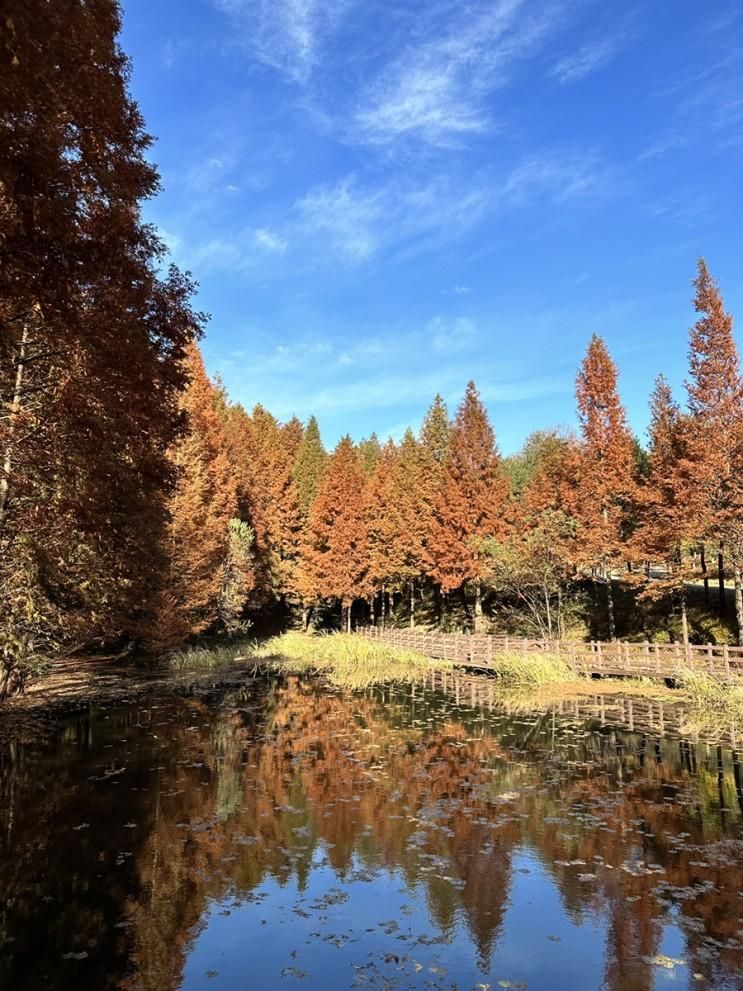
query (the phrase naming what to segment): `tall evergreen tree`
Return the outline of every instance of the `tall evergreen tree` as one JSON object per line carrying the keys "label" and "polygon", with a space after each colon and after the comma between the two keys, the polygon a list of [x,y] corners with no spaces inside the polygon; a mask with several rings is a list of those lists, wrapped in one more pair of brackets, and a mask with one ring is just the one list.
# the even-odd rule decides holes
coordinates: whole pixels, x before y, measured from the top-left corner
{"label": "tall evergreen tree", "polygon": [[177,471],[177,482],[169,504],[170,520],[166,544],[168,563],[160,584],[157,605],[148,633],[148,642],[159,649],[177,645],[190,636],[207,630],[217,622],[230,550],[230,521],[235,518],[237,510],[236,486],[230,464],[224,426],[215,404],[216,392],[206,374],[199,349],[194,345],[189,348],[186,362],[190,382],[182,396],[181,403],[187,422],[187,431],[172,450],[172,458]]}
{"label": "tall evergreen tree", "polygon": [[637,496],[640,512],[640,525],[635,536],[635,541],[644,557],[660,562],[665,566],[666,576],[662,581],[654,580],[646,584],[645,595],[656,598],[670,592],[680,604],[684,644],[688,644],[689,636],[686,603],[686,583],[692,574],[684,555],[684,544],[693,528],[689,512],[688,485],[689,479],[684,471],[685,447],[685,423],[678,405],[665,378],[661,375],[657,379],[651,399],[651,410],[649,462],[650,474],[638,489]]}
{"label": "tall evergreen tree", "polygon": [[250,427],[243,441],[249,476],[246,485],[248,519],[255,532],[256,553],[266,590],[273,598],[293,601],[298,598],[297,586],[302,524],[297,488],[293,475],[296,452],[296,446],[291,430],[287,432],[269,412],[259,405],[253,411],[250,421]]}
{"label": "tall evergreen tree", "polygon": [[368,566],[367,551],[365,501],[364,493],[367,480],[358,451],[349,437],[344,437],[338,444],[329,461],[316,499],[311,510],[308,531],[307,567],[313,585],[323,597],[339,600],[342,608],[344,628],[351,630],[351,609],[354,599],[365,596],[367,591],[366,574]]}
{"label": "tall evergreen tree", "polygon": [[327,454],[323,446],[317,419],[311,415],[298,450],[293,470],[293,475],[297,490],[297,494],[300,508],[306,519],[318,491],[320,483],[327,461]]}
{"label": "tall evergreen tree", "polygon": [[444,474],[444,467],[448,458],[452,427],[447,408],[440,394],[437,393],[423,420],[419,436],[420,474],[423,481],[419,491],[418,510],[420,514],[419,528],[422,535],[423,559],[423,569],[426,575],[433,579],[439,601],[439,618],[443,620],[441,597],[441,585],[433,578],[435,569],[434,544],[436,529],[436,507],[440,497]]}
{"label": "tall evergreen tree", "polygon": [[368,477],[372,476],[376,468],[382,453],[382,446],[375,431],[369,436],[358,443],[358,450],[361,464],[364,471]]}
{"label": "tall evergreen tree", "polygon": [[632,501],[635,494],[635,473],[634,442],[626,422],[626,415],[617,391],[617,370],[602,339],[594,334],[578,375],[576,390],[582,438],[578,516],[582,525],[581,546],[581,562],[590,569],[592,575],[605,583],[607,592],[609,638],[614,640],[616,636],[614,601],[612,585],[613,571],[626,555],[626,541]]}
{"label": "tall evergreen tree", "polygon": [[405,433],[399,449],[393,477],[393,502],[398,523],[397,547],[401,560],[399,571],[401,578],[408,584],[409,618],[410,626],[415,627],[416,582],[424,571],[426,558],[426,544],[427,532],[423,507],[425,489],[430,482],[425,473],[425,463],[422,448],[409,428]]}
{"label": "tall evergreen tree", "polygon": [[3,137],[0,159],[0,403],[0,649],[6,669],[18,663],[42,630],[53,639],[115,636],[134,627],[161,565],[160,539],[166,523],[165,502],[172,479],[166,453],[179,428],[177,397],[183,382],[182,357],[201,320],[188,307],[193,285],[173,269],[163,280],[159,274],[164,249],[153,228],[141,221],[140,204],[158,189],[158,174],[145,155],[151,142],[127,89],[129,66],[118,45],[119,9],[114,0],[54,3],[30,0],[4,11],[0,20],[0,131]]}
{"label": "tall evergreen tree", "polygon": [[721,612],[724,608],[724,580],[722,572],[722,547],[726,549],[732,563],[735,585],[736,616],[739,641],[743,635],[743,587],[741,579],[743,559],[743,384],[741,380],[739,357],[733,334],[732,318],[725,310],[722,296],[704,261],[700,258],[695,286],[694,308],[700,316],[690,333],[688,400],[690,415],[687,437],[687,453],[690,474],[695,481],[687,494],[702,534],[720,547],[720,572]]}
{"label": "tall evergreen tree", "polygon": [[431,548],[434,561],[433,576],[447,592],[460,587],[465,583],[472,583],[475,596],[475,628],[478,632],[482,625],[482,582],[487,573],[487,557],[484,551],[485,541],[503,537],[506,529],[508,486],[495,443],[494,434],[474,383],[469,382],[464,399],[458,410],[451,435],[448,457],[444,464],[443,481],[435,509]]}
{"label": "tall evergreen tree", "polygon": [[381,592],[381,610],[383,625],[386,619],[387,597],[388,588],[394,589],[403,579],[403,557],[401,541],[402,523],[395,482],[398,453],[393,442],[389,441],[381,450],[374,472],[368,480],[365,491],[366,561],[366,581],[370,597],[370,606],[373,614],[376,596]]}

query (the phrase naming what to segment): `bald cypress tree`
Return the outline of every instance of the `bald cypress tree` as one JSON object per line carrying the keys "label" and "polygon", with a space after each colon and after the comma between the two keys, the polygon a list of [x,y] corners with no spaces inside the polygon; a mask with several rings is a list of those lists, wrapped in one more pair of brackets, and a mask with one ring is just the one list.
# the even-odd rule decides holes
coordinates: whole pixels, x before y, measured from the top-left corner
{"label": "bald cypress tree", "polygon": [[431,546],[434,579],[448,592],[468,583],[472,584],[475,600],[475,630],[479,631],[482,625],[482,584],[488,569],[484,545],[487,540],[505,535],[508,497],[508,484],[503,471],[492,428],[474,383],[470,381],[453,425],[447,458],[443,466],[442,482],[434,512]]}
{"label": "bald cypress tree", "polygon": [[231,543],[230,521],[237,516],[237,487],[231,468],[223,422],[216,407],[216,391],[206,374],[199,349],[194,345],[188,349],[186,361],[189,383],[181,398],[181,404],[186,420],[186,432],[170,452],[177,474],[177,483],[168,505],[170,519],[166,541],[167,565],[161,578],[155,611],[146,633],[147,642],[160,649],[175,646],[189,637],[212,627],[218,619]]}
{"label": "bald cypress tree", "polygon": [[732,562],[735,585],[736,616],[739,641],[743,633],[743,589],[741,579],[743,560],[743,411],[743,388],[738,351],[734,338],[732,317],[726,312],[721,294],[704,261],[700,259],[695,284],[694,306],[699,318],[690,332],[688,397],[689,413],[687,458],[689,462],[689,473],[694,479],[688,494],[700,531],[720,547],[720,611],[724,612],[724,577],[722,571],[722,553],[724,547]]}
{"label": "bald cypress tree", "polygon": [[688,645],[689,637],[686,603],[686,583],[691,577],[691,569],[685,559],[684,544],[695,534],[695,524],[688,497],[689,479],[685,470],[686,448],[686,422],[665,378],[661,374],[656,381],[650,404],[651,411],[649,461],[649,475],[637,489],[640,524],[633,538],[643,557],[662,563],[665,568],[665,579],[647,582],[644,593],[646,597],[657,598],[670,594],[679,602],[684,643]]}
{"label": "bald cypress tree", "polygon": [[607,595],[609,638],[616,639],[614,603],[612,584],[613,571],[625,557],[629,517],[635,490],[635,471],[634,442],[626,421],[626,415],[617,391],[617,370],[602,339],[594,334],[577,378],[576,392],[582,436],[578,517],[582,525],[580,559],[593,576],[605,584]]}
{"label": "bald cypress tree", "polygon": [[342,610],[342,626],[350,631],[351,625],[351,609],[354,599],[364,596],[367,590],[366,576],[368,568],[365,503],[365,489],[367,480],[358,451],[349,437],[344,437],[339,443],[329,460],[317,497],[311,509],[308,525],[307,569],[310,583],[320,596],[339,600]]}
{"label": "bald cypress tree", "polygon": [[181,426],[177,395],[183,384],[182,356],[201,320],[188,307],[192,284],[175,270],[160,277],[164,246],[140,215],[140,204],[158,190],[159,177],[146,156],[151,141],[127,89],[129,65],[118,45],[119,7],[115,0],[46,2],[30,0],[4,8],[0,21],[0,133],[0,325],[0,641],[6,670],[46,635],[53,641],[116,636],[130,630],[147,609],[147,589],[154,586],[162,561],[160,538],[166,525],[165,502],[173,479],[166,453]]}

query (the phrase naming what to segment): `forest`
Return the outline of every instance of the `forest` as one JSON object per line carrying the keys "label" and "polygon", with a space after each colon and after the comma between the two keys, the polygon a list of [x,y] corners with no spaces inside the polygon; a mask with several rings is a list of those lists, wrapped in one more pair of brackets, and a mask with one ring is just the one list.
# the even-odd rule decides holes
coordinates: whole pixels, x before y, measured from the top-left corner
{"label": "forest", "polygon": [[36,1],[15,6],[0,31],[3,73],[0,91],[0,697],[18,690],[57,653],[77,649],[139,650],[156,656],[206,634],[240,635],[249,630],[394,622],[535,632],[546,637],[647,635],[703,641],[743,636],[743,386],[731,315],[703,259],[694,279],[686,395],[679,401],[661,375],[650,398],[651,422],[647,446],[632,434],[619,392],[617,368],[600,336],[591,339],[576,378],[578,432],[549,428],[529,437],[520,453],[504,458],[474,382],[451,413],[441,396],[434,397],[418,434],[409,429],[400,441],[344,437],[330,453],[324,449],[317,420],[280,422],[262,406],[245,410],[206,372],[198,345],[208,318],[194,309],[195,281],[168,264],[165,245],[141,212],[161,182],[149,158],[151,139],[128,89],[129,63],[118,45],[119,13],[114,3],[42,5]]}

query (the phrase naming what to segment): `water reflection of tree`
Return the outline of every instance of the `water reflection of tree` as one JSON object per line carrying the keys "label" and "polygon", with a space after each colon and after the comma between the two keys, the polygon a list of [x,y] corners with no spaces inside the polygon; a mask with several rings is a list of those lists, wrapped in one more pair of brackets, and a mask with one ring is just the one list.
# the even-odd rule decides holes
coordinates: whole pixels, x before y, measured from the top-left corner
{"label": "water reflection of tree", "polygon": [[[10,856],[3,855],[0,882],[9,895],[0,928],[45,924],[34,892],[49,891],[54,899],[51,945],[69,945],[71,934],[102,962],[97,987],[165,991],[179,984],[191,939],[210,901],[247,897],[269,877],[284,885],[294,877],[302,891],[319,848],[342,879],[360,868],[401,871],[408,885],[425,892],[433,923],[449,937],[461,912],[485,969],[502,930],[511,886],[513,854],[527,847],[552,875],[567,912],[577,920],[599,914],[607,919],[606,986],[639,991],[652,985],[651,969],[670,906],[677,907],[691,966],[713,977],[734,974],[742,959],[735,943],[743,871],[733,843],[740,817],[732,755],[667,739],[659,740],[609,727],[586,735],[582,723],[559,727],[550,716],[488,717],[419,690],[413,705],[405,688],[350,698],[293,681],[232,696],[213,713],[204,702],[170,703],[161,710],[116,715],[104,727],[107,736],[130,741],[92,750],[85,721],[61,747],[41,778],[23,750],[0,765],[2,825]],[[86,845],[87,831],[71,832],[82,814],[90,822],[111,821],[110,846],[95,850]],[[126,791],[111,778],[89,784],[86,775],[100,777],[102,753],[113,771],[126,766]],[[107,880],[87,895],[93,863],[100,864]],[[25,987],[43,986],[43,962],[36,976],[24,971]],[[45,841],[50,854],[43,871],[33,858]],[[121,827],[130,820],[137,824],[123,839]],[[25,962],[34,941],[19,946]]]}

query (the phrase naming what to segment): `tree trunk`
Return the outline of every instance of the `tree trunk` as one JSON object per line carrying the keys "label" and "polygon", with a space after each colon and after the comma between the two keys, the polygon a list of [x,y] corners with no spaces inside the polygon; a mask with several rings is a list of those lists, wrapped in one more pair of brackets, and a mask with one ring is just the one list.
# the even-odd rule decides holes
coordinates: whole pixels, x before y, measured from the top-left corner
{"label": "tree trunk", "polygon": [[474,608],[474,633],[482,633],[483,623],[482,598],[482,586],[480,580],[476,580],[474,584],[475,597]]}
{"label": "tree trunk", "polygon": [[29,333],[27,324],[24,324],[20,342],[15,377],[14,392],[8,422],[8,437],[3,462],[2,475],[0,479],[0,531],[2,530],[7,517],[10,493],[10,480],[13,463],[13,449],[19,414],[21,407]]}
{"label": "tree trunk", "polygon": [[309,607],[304,606],[302,610],[302,626],[303,632],[307,632],[309,624]]}
{"label": "tree trunk", "polygon": [[411,628],[415,628],[415,580],[411,578],[409,591],[410,615],[409,624]]}
{"label": "tree trunk", "polygon": [[353,601],[351,600],[347,606],[346,621],[346,632],[351,634],[352,630],[352,609]]}
{"label": "tree trunk", "polygon": [[552,624],[552,618],[549,589],[545,586],[543,589],[546,613],[547,625],[548,639],[552,641],[552,635],[553,631]]}
{"label": "tree trunk", "polygon": [[735,604],[737,631],[737,642],[739,646],[743,645],[743,588],[740,565],[737,562],[734,566],[735,600]]}
{"label": "tree trunk", "polygon": [[689,649],[689,632],[687,608],[687,597],[685,588],[682,584],[680,591],[680,607],[681,617],[682,637],[685,653],[688,659]]}
{"label": "tree trunk", "polygon": [[386,589],[383,584],[381,592],[380,611],[380,616],[381,626],[383,630],[386,626]]}
{"label": "tree trunk", "polygon": [[615,615],[614,598],[611,574],[608,570],[606,583],[607,593],[607,604],[608,616],[609,638],[612,642],[616,640]]}
{"label": "tree trunk", "polygon": [[710,599],[708,570],[706,562],[705,545],[703,542],[699,547],[701,569],[703,577],[704,589],[704,598],[705,606],[708,607]]}
{"label": "tree trunk", "polygon": [[448,596],[446,592],[441,589],[441,594],[440,623],[440,627],[443,631],[445,628],[448,615]]}
{"label": "tree trunk", "polygon": [[369,605],[369,619],[371,627],[376,625],[375,600],[376,596],[373,592],[369,597],[368,601]]}
{"label": "tree trunk", "polygon": [[722,541],[719,546],[718,555],[718,604],[720,618],[724,618],[726,614],[725,581],[724,574],[724,567],[723,546]]}

